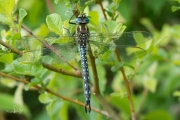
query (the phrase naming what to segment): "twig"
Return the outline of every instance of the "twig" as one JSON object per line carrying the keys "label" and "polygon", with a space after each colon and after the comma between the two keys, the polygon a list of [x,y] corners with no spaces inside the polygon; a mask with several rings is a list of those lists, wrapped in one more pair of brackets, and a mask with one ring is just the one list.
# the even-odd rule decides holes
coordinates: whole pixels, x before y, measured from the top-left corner
{"label": "twig", "polygon": [[[63,99],[64,100],[66,100],[79,105],[84,106],[85,106],[85,104],[81,102],[77,101],[79,100],[74,100],[70,98],[64,96],[55,92],[48,88],[46,88],[45,91],[51,94]],[[21,82],[25,84],[29,84],[30,82],[24,79],[22,79],[9,75],[2,72],[0,72],[0,75],[4,77],[10,78],[19,82]],[[109,115],[104,111],[94,108],[92,108],[92,110],[103,115],[107,117],[109,117]],[[38,90],[42,90],[43,88],[39,86],[36,85],[32,86]]]}
{"label": "twig", "polygon": [[98,0],[97,3],[98,4],[100,5],[102,12],[104,16],[105,20],[107,20],[107,16],[106,16],[104,8],[102,4],[102,1],[100,0]]}
{"label": "twig", "polygon": [[[121,71],[123,78],[126,88],[128,96],[128,98],[130,106],[132,120],[136,120],[134,109],[133,101],[131,95],[132,97],[131,92],[131,90],[129,84],[129,83],[125,74],[124,68],[122,66],[119,70]],[[116,47],[115,51],[118,61],[118,62],[122,62],[120,57],[120,53],[118,51]]]}
{"label": "twig", "polygon": [[52,5],[51,0],[46,0],[46,3],[50,12],[50,13],[54,13],[55,11]]}
{"label": "twig", "polygon": [[14,48],[5,42],[1,40],[0,39],[0,44],[7,48],[11,50],[11,52],[21,55],[24,54],[22,52]]}

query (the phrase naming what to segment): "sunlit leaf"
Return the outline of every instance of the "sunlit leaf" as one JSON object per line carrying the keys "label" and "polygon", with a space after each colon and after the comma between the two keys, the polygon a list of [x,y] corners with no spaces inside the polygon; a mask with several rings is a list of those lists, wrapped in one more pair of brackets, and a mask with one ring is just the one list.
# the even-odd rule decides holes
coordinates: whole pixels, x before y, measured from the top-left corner
{"label": "sunlit leaf", "polygon": [[143,119],[152,120],[172,120],[172,119],[171,115],[167,112],[163,110],[156,110],[154,111],[153,111],[147,114],[143,117]]}
{"label": "sunlit leaf", "polygon": [[50,15],[48,15],[46,19],[46,23],[47,23],[49,29],[57,34],[62,35],[63,33],[63,29],[62,31],[63,27],[63,22],[61,20],[61,16],[56,13]]}
{"label": "sunlit leaf", "polygon": [[179,5],[178,7],[176,6],[172,6],[172,8],[171,8],[173,12],[174,12],[180,9]]}
{"label": "sunlit leaf", "polygon": [[48,103],[54,101],[50,98],[49,94],[45,93],[43,95],[42,93],[39,97],[40,102],[43,103]]}
{"label": "sunlit leaf", "polygon": [[4,14],[8,19],[9,21],[12,17],[12,15],[14,11],[15,5],[15,1],[13,0],[0,0],[0,14]]}
{"label": "sunlit leaf", "polygon": [[152,92],[155,92],[156,91],[157,81],[155,78],[154,78],[144,81],[144,84],[145,88]]}
{"label": "sunlit leaf", "polygon": [[31,75],[35,75],[35,76],[39,74],[41,74],[41,73],[43,69],[42,65],[40,64],[23,64],[19,63],[16,59],[15,62],[14,60],[12,64],[14,69],[16,73],[20,74]]}
{"label": "sunlit leaf", "polygon": [[28,14],[27,13],[24,9],[20,8],[19,11],[19,19],[18,17],[19,21],[18,19],[19,25],[21,27],[24,17]]}
{"label": "sunlit leaf", "polygon": [[173,94],[173,96],[178,97],[180,97],[180,91],[175,91]]}

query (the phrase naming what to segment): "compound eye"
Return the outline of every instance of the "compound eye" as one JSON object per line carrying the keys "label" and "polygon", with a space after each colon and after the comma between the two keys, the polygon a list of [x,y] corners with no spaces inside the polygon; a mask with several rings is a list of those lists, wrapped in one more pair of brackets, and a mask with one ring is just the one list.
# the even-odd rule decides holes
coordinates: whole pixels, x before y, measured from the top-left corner
{"label": "compound eye", "polygon": [[76,18],[76,22],[77,24],[81,23],[81,18],[77,17],[79,18]]}
{"label": "compound eye", "polygon": [[87,16],[85,19],[86,24],[87,23],[89,23],[89,18]]}

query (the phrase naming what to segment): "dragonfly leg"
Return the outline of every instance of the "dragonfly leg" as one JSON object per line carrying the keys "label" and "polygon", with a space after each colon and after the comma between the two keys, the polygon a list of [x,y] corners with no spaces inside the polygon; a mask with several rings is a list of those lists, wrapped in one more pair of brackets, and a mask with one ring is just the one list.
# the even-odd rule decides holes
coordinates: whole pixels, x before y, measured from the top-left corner
{"label": "dragonfly leg", "polygon": [[89,114],[91,110],[90,101],[89,99],[87,102],[86,100],[85,107],[85,111],[86,113],[89,112]]}

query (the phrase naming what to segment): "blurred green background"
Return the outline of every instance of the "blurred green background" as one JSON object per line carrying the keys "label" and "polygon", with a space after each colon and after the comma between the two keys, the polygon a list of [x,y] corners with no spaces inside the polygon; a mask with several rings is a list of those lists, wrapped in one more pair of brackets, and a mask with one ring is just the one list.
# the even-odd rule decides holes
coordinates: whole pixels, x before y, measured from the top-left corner
{"label": "blurred green background", "polygon": [[[153,49],[139,65],[135,64],[135,70],[125,68],[128,77],[135,76],[130,81],[135,109],[139,120],[180,120],[180,46],[180,9],[172,13],[172,6],[180,6],[180,5],[177,1],[163,0],[122,0],[117,9],[120,15],[118,20],[124,24],[127,27],[125,31],[149,31],[153,36],[153,40],[151,46]],[[84,113],[84,107],[65,101],[48,94],[40,94],[37,90],[29,89],[28,91],[24,90],[23,85],[5,77],[0,76],[0,120],[77,120],[104,120],[109,119],[104,116],[93,111],[89,114]],[[123,120],[130,120],[130,114],[129,105],[127,100],[125,86],[120,72],[112,72],[108,66],[100,66],[99,64],[98,69],[99,78],[101,92],[104,98],[112,107]],[[22,8],[26,10],[28,14],[24,19],[23,23],[33,31],[40,29],[46,24],[46,16],[51,14],[47,1],[43,0],[19,0],[14,14],[18,14],[18,10]],[[78,78],[62,75],[54,72],[48,71],[51,76],[51,81],[47,87],[65,96],[82,101],[84,101],[83,88],[83,84]],[[59,1],[56,5],[53,0],[51,2],[55,13],[60,14],[63,20],[67,20],[70,18],[65,13],[70,9],[64,5],[68,2]],[[7,63],[1,57],[0,70],[8,73],[8,69],[12,69],[11,63]],[[94,3],[89,5],[89,11],[99,11],[99,15],[103,21],[102,13],[99,5]],[[12,113],[16,107],[19,111],[21,106],[14,106],[14,100],[22,103],[23,109],[21,114],[16,113]],[[92,106],[100,109],[102,108],[93,94],[92,97]],[[0,23],[1,36],[4,30],[8,31],[10,26]],[[106,10],[108,5],[113,2],[109,0],[102,1]],[[62,67],[68,71],[70,68],[65,65]],[[44,75],[43,78],[48,79],[49,76]],[[92,79],[92,73],[90,69],[90,74]],[[48,30],[45,26],[44,31]]]}

